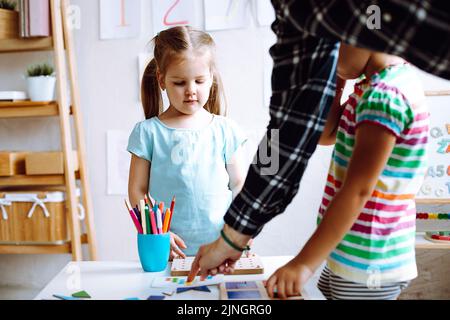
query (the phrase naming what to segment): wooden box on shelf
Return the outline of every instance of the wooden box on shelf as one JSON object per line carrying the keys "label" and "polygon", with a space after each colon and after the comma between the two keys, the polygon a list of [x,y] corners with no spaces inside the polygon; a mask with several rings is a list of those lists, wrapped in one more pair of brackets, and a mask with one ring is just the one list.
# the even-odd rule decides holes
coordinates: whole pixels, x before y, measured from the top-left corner
{"label": "wooden box on shelf", "polygon": [[[35,152],[27,154],[25,158],[25,171],[27,175],[43,175],[60,174],[64,174],[64,157],[62,152],[57,151],[55,152]],[[77,152],[73,150],[72,154],[72,158],[74,163],[74,169],[78,171],[78,161]]]}
{"label": "wooden box on shelf", "polygon": [[25,162],[26,152],[13,152],[5,151],[0,153],[0,176],[8,176],[21,175],[25,174]]}
{"label": "wooden box on shelf", "polygon": [[9,244],[63,244],[69,240],[65,198],[65,192],[59,191],[11,191],[9,192],[0,192],[0,245]]}
{"label": "wooden box on shelf", "polygon": [[19,38],[19,12],[12,10],[0,9],[0,39],[15,39]]}

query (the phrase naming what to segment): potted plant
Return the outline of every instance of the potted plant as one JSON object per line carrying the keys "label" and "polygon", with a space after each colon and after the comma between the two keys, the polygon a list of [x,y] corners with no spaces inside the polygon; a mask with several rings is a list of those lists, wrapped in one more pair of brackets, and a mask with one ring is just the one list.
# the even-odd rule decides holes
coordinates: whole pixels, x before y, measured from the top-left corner
{"label": "potted plant", "polygon": [[54,94],[55,88],[56,78],[54,74],[54,69],[49,63],[38,64],[29,66],[27,70],[27,87],[28,95],[31,101],[49,101],[54,100]]}
{"label": "potted plant", "polygon": [[19,37],[19,13],[15,10],[17,3],[11,0],[0,0],[0,39],[10,39]]}

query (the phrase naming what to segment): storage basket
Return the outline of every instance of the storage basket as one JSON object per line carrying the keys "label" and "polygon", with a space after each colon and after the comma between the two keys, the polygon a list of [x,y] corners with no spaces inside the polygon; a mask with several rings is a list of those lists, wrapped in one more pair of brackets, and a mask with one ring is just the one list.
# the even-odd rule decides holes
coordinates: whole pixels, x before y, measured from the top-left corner
{"label": "storage basket", "polygon": [[0,9],[0,39],[15,39],[19,38],[19,14],[17,11],[2,9]]}
{"label": "storage basket", "polygon": [[[60,191],[51,192],[49,191],[42,191],[32,192],[28,191],[26,192],[0,192],[0,244],[63,244],[69,240],[69,233],[67,221],[67,214],[65,198],[65,193]],[[80,220],[84,220],[84,209],[80,202],[78,206]],[[77,188],[77,197],[80,197],[80,190]]]}

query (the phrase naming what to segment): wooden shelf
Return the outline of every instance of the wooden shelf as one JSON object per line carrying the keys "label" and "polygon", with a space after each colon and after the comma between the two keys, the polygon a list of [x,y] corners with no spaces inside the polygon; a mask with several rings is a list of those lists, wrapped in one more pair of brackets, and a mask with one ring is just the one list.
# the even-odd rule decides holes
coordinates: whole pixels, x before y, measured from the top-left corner
{"label": "wooden shelf", "polygon": [[450,199],[424,199],[416,198],[415,200],[416,204],[432,204],[441,205],[450,204]]}
{"label": "wooden shelf", "polygon": [[21,244],[15,245],[14,244],[8,245],[0,245],[0,254],[52,254],[71,253],[70,243],[65,243],[61,245],[25,245]]}
{"label": "wooden shelf", "polygon": [[450,90],[439,90],[433,91],[427,90],[429,91],[425,91],[425,96],[449,96],[450,94]]}
{"label": "wooden shelf", "polygon": [[11,118],[34,117],[59,116],[58,104],[54,101],[35,102],[33,101],[15,101],[13,102],[0,102],[0,118]]}
{"label": "wooden shelf", "polygon": [[[27,101],[17,102],[0,102],[0,118],[27,118],[57,116],[60,120],[61,150],[65,155],[69,155],[73,150],[72,145],[76,139],[78,153],[78,167],[71,167],[71,173],[64,169],[64,174],[48,175],[20,175],[0,177],[0,190],[5,191],[21,190],[29,188],[41,189],[51,187],[66,187],[68,195],[66,200],[67,220],[71,241],[64,243],[38,243],[8,242],[0,243],[0,253],[71,253],[74,261],[82,261],[83,255],[80,241],[81,231],[81,224],[77,224],[78,201],[73,201],[78,185],[83,191],[82,203],[86,212],[86,217],[84,221],[89,240],[89,255],[92,260],[97,260],[97,253],[91,196],[86,172],[84,134],[81,118],[79,111],[80,101],[74,47],[71,29],[67,18],[68,14],[69,0],[50,0],[49,22],[52,36],[44,37],[5,39],[0,39],[0,53],[12,53],[46,51],[53,55],[55,66],[56,80],[59,85],[55,88],[58,98],[58,102],[33,102]],[[67,157],[63,157],[65,162],[67,167]]]}
{"label": "wooden shelf", "polygon": [[[33,176],[29,175],[15,175],[17,176],[0,177],[0,187],[9,187],[32,186],[46,186],[65,185],[65,179],[64,175],[37,175]],[[75,174],[76,179],[79,179],[79,170]]]}
{"label": "wooden shelf", "polygon": [[[0,244],[0,254],[57,254],[68,253],[68,254],[72,252],[71,247],[71,243],[72,242],[68,241],[61,244],[34,244],[31,242],[26,244],[22,243],[12,244]],[[82,234],[80,238],[82,244],[87,244],[87,234]]]}
{"label": "wooden shelf", "polygon": [[48,51],[53,50],[53,37],[41,37],[37,38],[30,38],[8,39],[0,39],[0,53],[22,52],[31,51]]}

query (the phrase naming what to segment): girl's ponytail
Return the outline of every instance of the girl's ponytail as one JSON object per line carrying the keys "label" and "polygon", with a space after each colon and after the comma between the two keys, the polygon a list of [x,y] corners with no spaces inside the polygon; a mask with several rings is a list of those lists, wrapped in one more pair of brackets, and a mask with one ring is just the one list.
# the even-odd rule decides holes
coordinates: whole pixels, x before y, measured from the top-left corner
{"label": "girl's ponytail", "polygon": [[224,94],[223,85],[219,73],[214,70],[213,73],[213,82],[210,91],[209,98],[204,108],[209,112],[213,114],[227,116],[227,104],[226,99]]}
{"label": "girl's ponytail", "polygon": [[148,119],[157,116],[162,113],[163,109],[163,103],[162,98],[161,91],[157,77],[157,65],[155,59],[152,59],[145,69],[142,80],[141,87],[141,97],[145,118]]}

